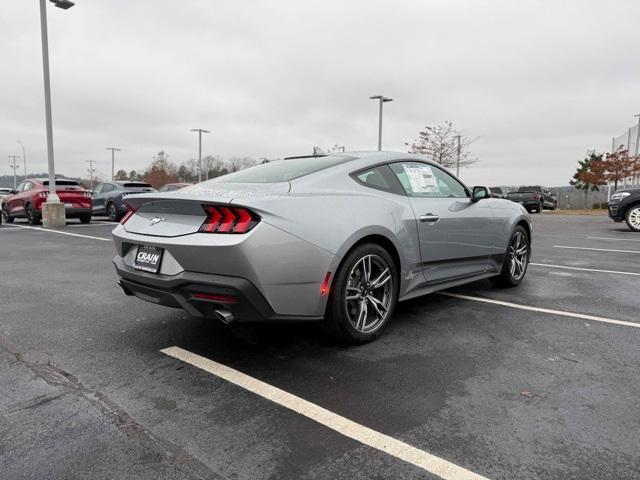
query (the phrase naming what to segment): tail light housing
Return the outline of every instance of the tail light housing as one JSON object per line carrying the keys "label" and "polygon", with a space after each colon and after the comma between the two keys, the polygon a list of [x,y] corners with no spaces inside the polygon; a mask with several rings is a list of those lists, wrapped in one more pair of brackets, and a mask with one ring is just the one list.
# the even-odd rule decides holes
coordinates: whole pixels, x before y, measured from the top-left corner
{"label": "tail light housing", "polygon": [[247,208],[241,207],[214,205],[204,205],[202,206],[208,216],[198,231],[204,233],[216,233],[243,234],[248,232],[258,224],[260,220],[259,216]]}
{"label": "tail light housing", "polygon": [[49,193],[48,191],[42,191],[38,193],[39,197],[43,198],[47,198]]}
{"label": "tail light housing", "polygon": [[82,192],[84,197],[88,198],[92,197],[92,196],[91,192],[87,191],[83,191],[85,192]]}
{"label": "tail light housing", "polygon": [[534,199],[537,200],[538,200],[542,197],[541,196],[539,193],[535,193],[534,195]]}
{"label": "tail light housing", "polygon": [[122,218],[121,217],[120,224],[124,225],[131,217],[135,212],[136,210],[130,206],[126,204],[125,205],[127,206],[128,210]]}

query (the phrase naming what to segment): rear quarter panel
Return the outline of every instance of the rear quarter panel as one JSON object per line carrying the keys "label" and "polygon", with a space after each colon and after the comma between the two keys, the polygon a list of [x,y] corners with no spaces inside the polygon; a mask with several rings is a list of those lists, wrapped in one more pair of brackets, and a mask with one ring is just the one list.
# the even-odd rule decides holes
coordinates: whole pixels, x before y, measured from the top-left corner
{"label": "rear quarter panel", "polygon": [[[400,260],[400,295],[423,282],[417,235],[416,220],[407,197],[373,189],[360,185],[343,173],[326,176],[314,176],[291,182],[290,195],[252,199],[246,203],[263,217],[263,221],[271,225],[318,247],[334,255],[334,260],[328,269],[334,276],[343,258],[356,243],[370,235],[381,235],[394,245]],[[335,186],[330,190],[321,187],[316,182]],[[235,199],[231,203],[243,204]]]}

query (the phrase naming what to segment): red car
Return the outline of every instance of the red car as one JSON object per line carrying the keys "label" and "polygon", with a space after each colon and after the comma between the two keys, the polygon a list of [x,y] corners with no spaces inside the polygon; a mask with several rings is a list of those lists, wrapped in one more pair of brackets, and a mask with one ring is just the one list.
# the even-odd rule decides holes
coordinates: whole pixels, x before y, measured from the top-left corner
{"label": "red car", "polygon": [[[26,218],[29,224],[37,224],[41,221],[42,215],[41,204],[46,201],[49,191],[49,179],[28,179],[21,183],[9,196],[5,197],[2,207],[2,218],[7,223],[12,223],[15,218]],[[92,206],[91,192],[87,190],[76,181],[63,179],[56,179],[56,192],[65,207],[66,218],[79,218],[82,223],[87,223],[91,222]]]}

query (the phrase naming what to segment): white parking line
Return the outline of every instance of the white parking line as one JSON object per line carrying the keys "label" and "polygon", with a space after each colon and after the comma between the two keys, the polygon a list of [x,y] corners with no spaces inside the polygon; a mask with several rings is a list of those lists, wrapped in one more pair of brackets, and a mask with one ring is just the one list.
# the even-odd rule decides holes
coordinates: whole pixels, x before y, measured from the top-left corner
{"label": "white parking line", "polygon": [[39,227],[26,226],[20,225],[13,225],[16,227],[20,228],[36,230],[51,233],[55,233],[72,236],[92,239],[96,240],[105,241],[109,242],[112,239],[91,236],[87,235],[77,234],[68,232],[64,232],[57,230],[47,229]]}
{"label": "white parking line", "polygon": [[536,307],[508,302],[480,297],[471,296],[448,292],[439,292],[440,295],[461,299],[498,305],[524,310],[550,314],[606,323],[631,327],[640,328],[640,323],[636,323],[627,321],[612,319],[608,318],[577,313]]}
{"label": "white parking line", "polygon": [[574,249],[582,250],[601,251],[607,252],[630,253],[635,253],[640,254],[640,251],[634,250],[625,250],[607,249],[595,248],[585,247],[569,246],[557,245],[552,246],[555,248]]}
{"label": "white parking line", "polygon": [[559,265],[550,264],[534,263],[533,262],[529,265],[535,266],[553,268],[566,269],[571,270],[586,271],[602,273],[621,274],[625,275],[640,276],[640,273],[623,271],[617,271],[598,269],[587,268],[575,267]]}
{"label": "white parking line", "polygon": [[457,465],[389,436],[359,424],[310,402],[234,369],[178,347],[174,346],[161,350],[161,352],[203,370],[315,421],[343,435],[409,463],[444,479],[459,480],[481,480],[486,478]]}
{"label": "white parking line", "polygon": [[640,239],[624,238],[604,237],[595,237],[589,236],[588,239],[604,240],[619,241],[625,241],[640,242]]}

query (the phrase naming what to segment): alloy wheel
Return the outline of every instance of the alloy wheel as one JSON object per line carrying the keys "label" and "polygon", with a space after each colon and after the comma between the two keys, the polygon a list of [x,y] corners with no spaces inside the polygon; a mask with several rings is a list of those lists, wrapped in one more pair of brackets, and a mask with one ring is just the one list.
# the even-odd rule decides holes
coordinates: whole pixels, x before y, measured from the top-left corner
{"label": "alloy wheel", "polygon": [[115,206],[116,205],[110,204],[108,210],[108,216],[109,220],[113,222],[117,221],[117,212]]}
{"label": "alloy wheel", "polygon": [[28,224],[32,225],[36,223],[36,220],[35,215],[31,206],[32,205],[28,205],[26,211],[27,220]]}
{"label": "alloy wheel", "polygon": [[631,227],[636,230],[640,232],[640,207],[635,207],[629,212],[628,217],[628,221]]}
{"label": "alloy wheel", "polygon": [[389,313],[393,297],[393,291],[394,285],[391,268],[383,258],[374,254],[368,254],[359,259],[352,268],[348,276],[344,301],[349,322],[356,331],[363,333],[371,333],[384,323]]}
{"label": "alloy wheel", "polygon": [[525,234],[521,231],[516,231],[510,243],[508,251],[510,274],[514,280],[519,280],[524,276],[528,259],[529,251],[528,241]]}

